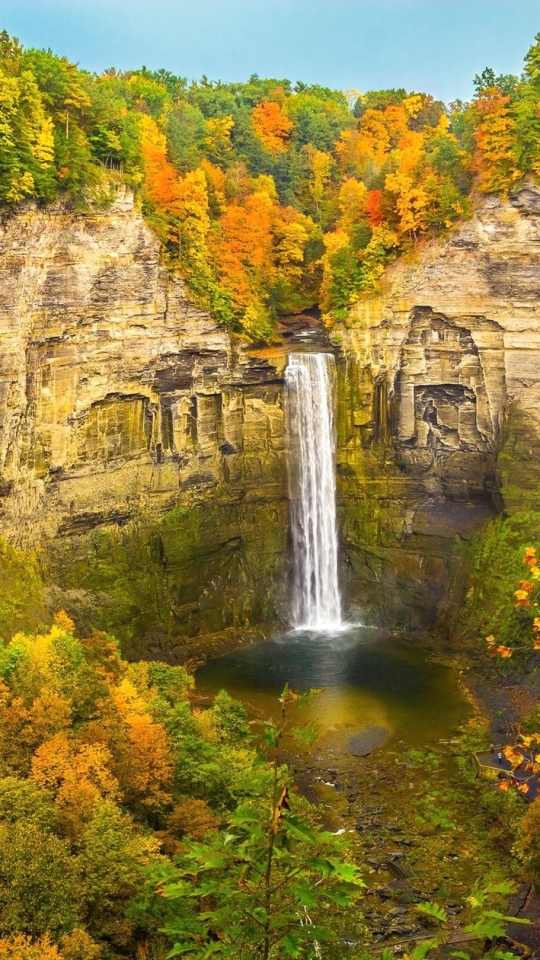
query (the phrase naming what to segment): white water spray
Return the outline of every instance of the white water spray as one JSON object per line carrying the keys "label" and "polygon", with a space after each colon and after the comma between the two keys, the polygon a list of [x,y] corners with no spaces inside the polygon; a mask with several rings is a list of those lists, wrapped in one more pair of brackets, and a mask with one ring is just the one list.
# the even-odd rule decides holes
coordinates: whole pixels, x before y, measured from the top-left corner
{"label": "white water spray", "polygon": [[330,631],[342,628],[340,595],[338,581],[338,556],[336,515],[334,414],[335,398],[335,362],[332,354],[290,354],[286,374],[289,445],[289,488],[293,553],[293,600],[292,621],[295,628]]}

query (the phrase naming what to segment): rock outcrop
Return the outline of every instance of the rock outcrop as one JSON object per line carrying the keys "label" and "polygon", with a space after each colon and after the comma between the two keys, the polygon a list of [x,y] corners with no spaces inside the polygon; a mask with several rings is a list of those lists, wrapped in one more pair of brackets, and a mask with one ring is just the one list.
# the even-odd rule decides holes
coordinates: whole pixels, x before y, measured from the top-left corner
{"label": "rock outcrop", "polygon": [[[125,194],[107,211],[75,216],[60,209],[39,210],[31,206],[2,220],[0,234],[0,458],[1,523],[4,536],[21,545],[43,545],[55,580],[64,589],[92,583],[93,595],[100,594],[99,566],[104,549],[112,564],[118,560],[118,578],[130,576],[129,552],[134,551],[133,524],[144,525],[146,535],[138,540],[143,555],[132,563],[144,567],[146,552],[156,561],[156,577],[167,580],[167,632],[180,635],[263,621],[276,615],[278,574],[285,553],[287,504],[283,462],[283,416],[280,378],[267,360],[255,358],[231,340],[226,331],[191,303],[180,280],[171,278],[161,265],[159,242]],[[96,531],[107,531],[106,547],[96,541]],[[162,518],[172,511],[176,519],[163,528]],[[162,615],[151,616],[159,635]]]}
{"label": "rock outcrop", "polygon": [[442,613],[463,542],[503,504],[508,508],[522,504],[524,487],[530,503],[538,501],[540,433],[540,190],[529,185],[506,203],[489,197],[471,220],[460,227],[447,241],[427,245],[415,259],[402,259],[387,272],[382,295],[356,304],[347,329],[335,333],[345,357],[340,420],[339,474],[349,594],[360,610],[401,622],[426,625]]}

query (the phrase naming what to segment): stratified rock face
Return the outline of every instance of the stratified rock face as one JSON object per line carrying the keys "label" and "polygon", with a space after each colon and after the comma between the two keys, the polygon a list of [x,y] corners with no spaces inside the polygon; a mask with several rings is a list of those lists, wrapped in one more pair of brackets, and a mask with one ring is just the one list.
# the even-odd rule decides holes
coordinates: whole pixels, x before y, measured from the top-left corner
{"label": "stratified rock face", "polygon": [[528,490],[528,503],[538,500],[540,427],[540,191],[530,185],[505,204],[492,198],[446,242],[425,248],[416,261],[402,260],[388,271],[382,296],[356,304],[347,330],[335,332],[345,356],[341,390],[339,468],[343,533],[348,555],[346,574],[349,594],[363,615],[423,625],[441,613],[461,543],[502,503],[497,493],[500,479],[507,507],[520,508],[523,488]]}
{"label": "stratified rock face", "polygon": [[[78,216],[30,207],[0,222],[0,515],[3,535],[22,545],[40,544],[50,573],[50,607],[66,606],[85,628],[105,627],[124,640],[127,652],[157,654],[199,634],[269,622],[284,611],[288,517],[283,416],[283,373],[287,350],[247,351],[190,301],[180,280],[171,278],[160,264],[159,243],[125,194],[109,211]],[[338,476],[344,583],[349,616],[372,622],[427,626],[443,612],[462,544],[504,503],[509,510],[540,504],[540,191],[529,186],[506,205],[491,200],[447,242],[429,246],[413,261],[400,260],[388,273],[383,296],[357,304],[346,329],[334,332],[339,351]]]}
{"label": "stratified rock face", "polygon": [[[92,537],[98,528],[122,530],[143,516],[146,524],[181,506],[197,515],[197,536],[188,555],[184,549],[166,608],[178,610],[176,630],[180,633],[237,625],[274,615],[283,578],[278,569],[285,553],[287,505],[283,460],[282,383],[274,368],[233,345],[226,331],[189,301],[181,281],[169,278],[160,263],[159,242],[135,208],[128,194],[107,211],[77,217],[58,210],[41,211],[30,207],[0,224],[0,508],[3,534],[21,544],[54,544],[55,573],[62,583],[62,570],[77,567],[83,580],[97,551]],[[167,536],[162,536],[158,565],[169,577],[175,551],[169,523]],[[206,590],[206,606],[201,610],[198,597]]]}

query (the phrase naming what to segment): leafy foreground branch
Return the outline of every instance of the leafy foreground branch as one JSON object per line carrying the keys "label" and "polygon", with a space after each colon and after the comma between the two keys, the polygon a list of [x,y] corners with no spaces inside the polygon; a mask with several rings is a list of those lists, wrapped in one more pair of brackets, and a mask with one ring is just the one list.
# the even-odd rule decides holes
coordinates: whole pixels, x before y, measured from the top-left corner
{"label": "leafy foreground branch", "polygon": [[331,930],[319,921],[329,907],[351,908],[363,885],[357,867],[343,859],[346,849],[342,840],[318,826],[300,797],[289,795],[288,770],[280,764],[280,750],[284,736],[305,742],[315,734],[311,727],[290,728],[288,709],[302,707],[313,699],[314,691],[299,696],[286,686],[280,698],[281,723],[267,722],[264,729],[264,743],[272,758],[273,782],[271,802],[251,800],[238,808],[230,818],[226,831],[191,847],[179,859],[178,865],[160,875],[157,889],[174,911],[166,926],[166,933],[177,940],[170,956],[185,955],[198,958],[247,956],[260,958],[321,956],[319,943],[332,938]]}

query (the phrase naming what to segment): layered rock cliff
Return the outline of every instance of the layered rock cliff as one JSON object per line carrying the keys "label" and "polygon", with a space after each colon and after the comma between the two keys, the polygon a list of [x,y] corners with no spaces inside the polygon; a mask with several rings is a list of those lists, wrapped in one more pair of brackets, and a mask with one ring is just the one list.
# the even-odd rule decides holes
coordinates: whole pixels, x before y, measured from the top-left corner
{"label": "layered rock cliff", "polygon": [[[84,627],[101,626],[114,630],[133,652],[173,649],[197,634],[274,621],[284,612],[288,521],[283,414],[283,375],[287,348],[250,351],[191,303],[182,282],[162,268],[158,241],[125,194],[110,210],[75,216],[59,208],[41,210],[30,206],[0,222],[0,516],[3,535],[16,544],[40,547],[51,607],[66,606]],[[450,598],[449,587],[463,557],[463,546],[496,510],[540,505],[540,191],[529,186],[506,203],[490,199],[445,242],[434,243],[388,270],[381,296],[357,303],[346,327],[334,331],[339,374],[338,477],[342,548],[341,572],[349,612],[363,620],[418,626],[434,624]]]}
{"label": "layered rock cliff", "polygon": [[426,624],[441,615],[464,544],[497,508],[539,503],[538,486],[540,472],[540,190],[528,185],[506,203],[490,197],[446,242],[432,243],[414,258],[400,260],[386,274],[382,295],[356,304],[347,328],[334,334],[346,357],[341,400],[339,467],[343,537],[348,551],[347,578],[349,595],[359,609],[403,623]]}
{"label": "layered rock cliff", "polygon": [[2,221],[0,236],[0,455],[2,533],[22,546],[42,544],[56,589],[55,601],[85,609],[92,622],[96,597],[121,608],[121,620],[146,619],[149,631],[174,637],[274,618],[288,522],[283,463],[283,419],[280,383],[272,366],[235,345],[225,330],[191,303],[180,280],[170,277],[161,265],[159,242],[125,194],[108,211],[74,216],[60,209],[41,210],[31,207]]}

